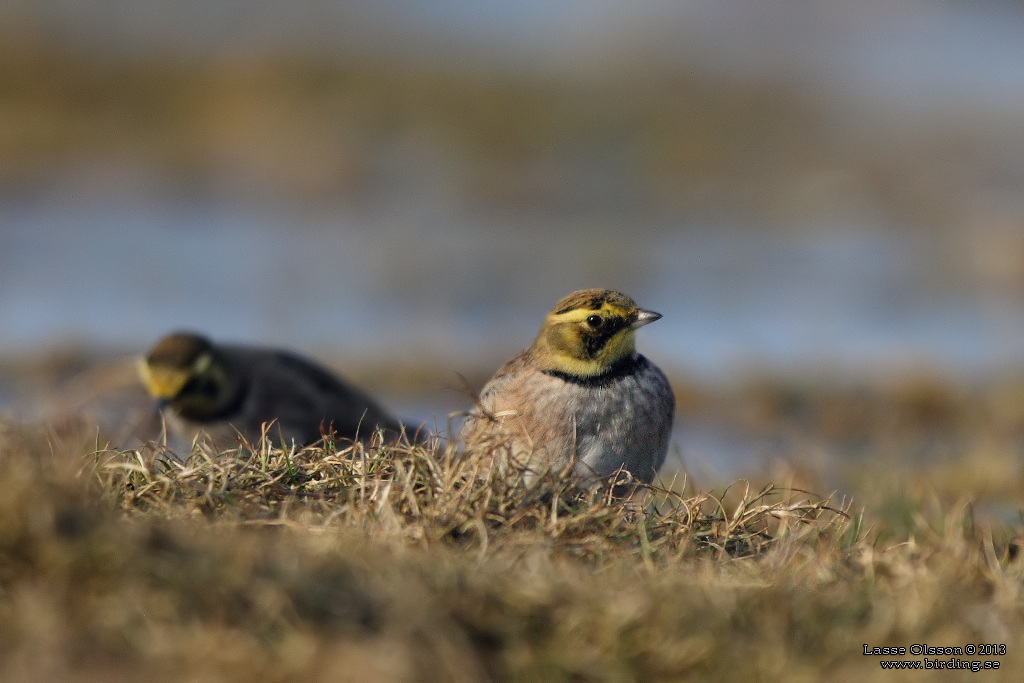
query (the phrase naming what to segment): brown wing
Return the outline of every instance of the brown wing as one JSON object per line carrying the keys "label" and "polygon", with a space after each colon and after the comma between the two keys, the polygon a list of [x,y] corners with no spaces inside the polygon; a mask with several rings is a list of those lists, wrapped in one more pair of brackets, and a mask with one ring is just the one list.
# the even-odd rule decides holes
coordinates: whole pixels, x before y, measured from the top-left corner
{"label": "brown wing", "polygon": [[521,411],[525,406],[521,405],[520,387],[524,372],[528,369],[529,357],[529,350],[519,353],[500,368],[481,390],[479,398],[481,405],[471,410],[459,433],[460,440],[469,443],[496,429],[504,433],[507,429],[498,426],[506,424],[507,420],[500,418],[496,420],[492,419],[495,413],[513,410]]}

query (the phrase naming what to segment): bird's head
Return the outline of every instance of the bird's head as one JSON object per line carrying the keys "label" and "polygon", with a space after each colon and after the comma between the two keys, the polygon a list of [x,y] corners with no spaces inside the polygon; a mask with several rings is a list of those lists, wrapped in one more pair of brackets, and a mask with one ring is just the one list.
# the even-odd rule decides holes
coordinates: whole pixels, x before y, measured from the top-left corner
{"label": "bird's head", "polygon": [[593,377],[605,373],[620,360],[633,357],[636,353],[634,334],[638,328],[661,318],[660,314],[640,309],[631,298],[616,291],[604,289],[588,289],[575,292],[560,300],[547,315],[531,349],[534,359],[542,369],[564,373],[579,377]]}
{"label": "bird's head", "polygon": [[214,414],[223,404],[231,388],[229,373],[213,344],[204,337],[193,333],[179,332],[167,336],[160,340],[139,363],[139,370],[142,381],[149,394],[162,405],[169,405],[180,413],[199,418]]}

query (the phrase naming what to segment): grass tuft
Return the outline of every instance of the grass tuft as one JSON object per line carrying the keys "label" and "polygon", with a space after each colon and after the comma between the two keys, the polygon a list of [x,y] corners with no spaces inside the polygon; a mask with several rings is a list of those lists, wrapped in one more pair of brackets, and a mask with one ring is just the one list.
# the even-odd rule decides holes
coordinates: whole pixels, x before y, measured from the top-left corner
{"label": "grass tuft", "polygon": [[[863,656],[863,645],[1004,643],[1007,650],[1000,664],[985,680],[1014,680],[1024,659],[1021,637],[1024,567],[1016,538],[977,520],[971,506],[917,505],[903,540],[893,540],[884,520],[798,491],[738,483],[716,494],[642,485],[628,497],[611,496],[621,478],[591,489],[574,488],[560,472],[525,476],[439,444],[324,444],[309,448],[282,448],[268,439],[221,448],[200,440],[182,459],[158,446],[132,451],[105,450],[85,431],[0,423],[0,680],[409,681],[627,681],[870,680],[884,678],[877,657]],[[915,680],[948,680],[948,672],[921,671]]]}
{"label": "grass tuft", "polygon": [[[753,493],[747,484],[738,499],[726,503],[709,493],[688,496],[669,489],[630,482],[627,472],[587,489],[576,485],[567,471],[549,471],[526,477],[524,469],[488,467],[489,459],[481,454],[458,456],[452,446],[396,444],[322,443],[312,447],[276,446],[266,437],[253,444],[240,439],[233,447],[218,449],[209,442],[197,442],[183,459],[159,447],[103,454],[100,477],[103,489],[119,501],[120,509],[157,514],[166,518],[196,515],[255,523],[281,523],[289,519],[317,520],[322,525],[368,530],[428,547],[442,543],[480,553],[496,553],[511,547],[542,543],[576,558],[597,561],[622,554],[642,556],[645,562],[701,556],[740,557],[761,554],[782,538],[844,534],[848,513],[806,493],[767,486]],[[617,489],[632,488],[632,495],[616,496]]]}

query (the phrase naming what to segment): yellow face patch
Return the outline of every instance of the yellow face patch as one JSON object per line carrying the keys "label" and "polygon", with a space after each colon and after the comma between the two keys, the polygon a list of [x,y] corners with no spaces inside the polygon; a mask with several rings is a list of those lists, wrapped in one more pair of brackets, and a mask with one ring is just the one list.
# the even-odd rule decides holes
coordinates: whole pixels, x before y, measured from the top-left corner
{"label": "yellow face patch", "polygon": [[607,372],[620,361],[636,355],[634,331],[644,325],[660,318],[658,314],[640,309],[631,298],[613,290],[599,289],[587,289],[574,292],[560,300],[548,314],[531,348],[532,361],[541,369],[581,377],[593,377]]}
{"label": "yellow face patch", "polygon": [[139,361],[139,372],[143,383],[147,390],[153,398],[171,400],[178,395],[189,380],[192,375],[188,372],[180,369],[163,366],[152,366],[144,360]]}
{"label": "yellow face patch", "polygon": [[534,345],[539,362],[549,369],[581,377],[594,376],[605,373],[615,362],[636,352],[631,321],[636,318],[637,312],[636,308],[625,308],[610,302],[603,302],[600,307],[587,306],[549,313]]}

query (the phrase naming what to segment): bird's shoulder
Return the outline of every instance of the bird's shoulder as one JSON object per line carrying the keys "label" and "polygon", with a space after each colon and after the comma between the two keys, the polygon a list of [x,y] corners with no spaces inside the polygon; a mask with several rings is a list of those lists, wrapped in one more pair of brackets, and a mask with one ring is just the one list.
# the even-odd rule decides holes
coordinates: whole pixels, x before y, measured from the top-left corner
{"label": "bird's shoulder", "polygon": [[298,385],[306,385],[311,388],[325,392],[344,392],[352,390],[339,377],[315,361],[290,351],[271,348],[240,346],[222,346],[221,350],[226,362],[234,367],[240,376],[267,381],[270,380]]}
{"label": "bird's shoulder", "polygon": [[307,409],[322,409],[326,404],[339,403],[354,405],[367,403],[368,399],[329,370],[309,359],[289,351],[268,348],[234,346],[224,348],[225,361],[233,365],[241,381],[245,384],[251,401],[263,405],[276,405],[283,402]]}
{"label": "bird's shoulder", "polygon": [[498,370],[485,385],[481,393],[481,398],[485,399],[497,393],[507,392],[520,385],[529,378],[540,373],[533,360],[531,351],[527,349],[518,353]]}
{"label": "bird's shoulder", "polygon": [[231,351],[235,361],[241,365],[249,379],[247,409],[254,415],[272,415],[285,423],[300,424],[330,422],[338,432],[347,436],[363,424],[369,431],[375,426],[398,430],[398,423],[367,395],[313,360],[285,350],[247,347],[235,347]]}

